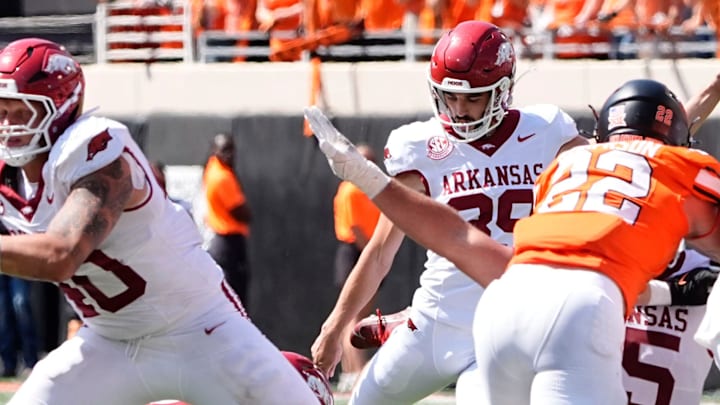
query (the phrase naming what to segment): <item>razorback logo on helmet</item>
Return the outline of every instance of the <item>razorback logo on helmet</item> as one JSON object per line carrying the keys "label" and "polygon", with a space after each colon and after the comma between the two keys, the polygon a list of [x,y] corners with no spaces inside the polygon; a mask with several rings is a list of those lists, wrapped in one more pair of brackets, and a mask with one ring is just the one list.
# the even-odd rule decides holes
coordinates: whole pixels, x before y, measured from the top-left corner
{"label": "razorback logo on helmet", "polygon": [[437,160],[442,159],[446,157],[451,153],[453,149],[453,145],[450,141],[446,136],[433,136],[428,140],[427,145],[428,150],[427,155],[430,159]]}
{"label": "razorback logo on helmet", "polygon": [[496,66],[500,66],[503,64],[512,60],[513,50],[511,44],[507,42],[503,42],[498,49],[496,63],[495,61]]}
{"label": "razorback logo on helmet", "polygon": [[87,156],[86,161],[92,160],[96,154],[106,149],[107,149],[108,142],[112,139],[107,129],[101,133],[93,137],[90,141],[87,146]]}
{"label": "razorback logo on helmet", "polygon": [[623,105],[618,105],[609,108],[608,113],[608,131],[618,127],[627,126],[625,119],[626,115],[625,106]]}
{"label": "razorback logo on helmet", "polygon": [[73,59],[65,55],[55,53],[50,55],[42,71],[50,74],[58,72],[67,73],[72,73],[77,72],[77,68],[76,63]]}
{"label": "razorback logo on helmet", "polygon": [[328,391],[326,383],[320,378],[310,373],[305,373],[306,378],[306,382],[310,388],[321,401],[324,404],[332,404],[334,401],[332,393]]}
{"label": "razorback logo on helmet", "polygon": [[384,150],[384,159],[390,159],[392,156],[390,152],[389,148],[385,147]]}

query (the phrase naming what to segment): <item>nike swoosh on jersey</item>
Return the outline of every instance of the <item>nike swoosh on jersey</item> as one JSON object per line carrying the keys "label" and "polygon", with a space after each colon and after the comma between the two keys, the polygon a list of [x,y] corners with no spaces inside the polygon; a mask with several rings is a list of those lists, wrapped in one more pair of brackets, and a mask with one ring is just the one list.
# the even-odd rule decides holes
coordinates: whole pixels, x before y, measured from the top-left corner
{"label": "nike swoosh on jersey", "polygon": [[224,321],[222,322],[209,328],[204,328],[204,331],[206,335],[210,335],[219,327],[226,323],[226,321]]}
{"label": "nike swoosh on jersey", "polygon": [[523,142],[531,138],[536,135],[536,133],[532,133],[523,137],[524,136],[518,136],[517,139],[519,142]]}

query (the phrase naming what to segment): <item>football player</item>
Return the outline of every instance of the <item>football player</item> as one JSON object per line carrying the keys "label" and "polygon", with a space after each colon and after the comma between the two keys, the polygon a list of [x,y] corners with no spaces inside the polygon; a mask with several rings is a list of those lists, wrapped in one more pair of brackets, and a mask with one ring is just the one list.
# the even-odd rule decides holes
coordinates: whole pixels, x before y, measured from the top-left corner
{"label": "football player", "polygon": [[[673,404],[678,405],[700,403],[706,378],[712,362],[712,354],[692,339],[706,310],[707,298],[718,275],[718,269],[708,258],[693,250],[684,250],[679,253],[675,261],[665,272],[666,285],[660,285],[658,280],[651,281],[652,285],[646,293],[650,294],[658,289],[666,289],[668,294],[656,293],[655,299],[645,305],[638,305],[627,319],[623,356],[623,384],[632,404]],[[362,320],[356,325],[350,338],[355,346],[362,349],[382,346],[394,329],[408,323],[407,310],[395,314],[370,316]]]}
{"label": "football player", "polygon": [[[691,339],[705,311],[709,290],[718,274],[717,269],[708,258],[693,250],[682,250],[661,278],[664,282],[653,280],[650,291],[655,291],[655,302],[635,307],[633,314],[626,320],[625,350],[623,356],[623,383],[632,403],[641,404],[653,404],[657,403],[680,404],[700,403],[705,380],[711,364],[711,357],[707,351]],[[396,327],[406,325],[408,320],[407,310],[394,314],[367,317],[356,325],[349,339],[358,348],[380,347]],[[708,86],[688,101],[688,113],[692,123],[690,132],[695,134],[720,100],[720,76],[716,76]]]}
{"label": "football player", "polygon": [[246,317],[244,309],[223,278],[223,273],[203,249],[197,228],[182,207],[172,203],[155,180],[148,161],[124,125],[112,120],[82,113],[85,84],[82,68],[62,46],[47,40],[26,37],[8,44],[0,53],[0,220],[12,234],[0,236],[0,272],[14,276],[57,283],[84,323],[78,332],[37,364],[9,403],[18,405],[47,404],[143,404],[168,398],[196,404],[224,404],[241,403],[316,404],[316,397],[280,352]]}
{"label": "football player", "polygon": [[718,275],[718,269],[707,257],[689,248],[680,251],[673,263],[665,271],[662,278],[668,280],[668,296],[657,305],[637,305],[627,319],[623,356],[623,385],[628,396],[630,404],[647,405],[663,404],[674,405],[697,404],[701,402],[704,384],[712,363],[712,354],[693,339],[704,314],[709,293]]}
{"label": "football player", "polygon": [[[532,189],[535,179],[559,152],[589,141],[580,136],[572,118],[556,106],[540,105],[515,109],[510,107],[516,67],[516,56],[510,41],[497,26],[481,21],[462,22],[443,36],[436,45],[430,61],[428,75],[434,118],[400,127],[390,133],[385,149],[385,167],[394,178],[416,191],[457,210],[464,219],[504,245],[512,245],[512,229],[517,220],[529,214],[532,206]],[[412,327],[398,328],[365,368],[351,395],[353,404],[414,403],[456,381],[458,392],[469,388],[462,376],[474,367],[474,357],[471,325],[475,305],[484,290],[443,256],[429,249],[425,266],[408,312]],[[374,233],[344,285],[335,307],[324,323],[312,347],[313,361],[330,376],[341,357],[345,328],[372,297],[387,274],[404,237],[403,232],[382,215]]]}
{"label": "football player", "polygon": [[690,140],[689,120],[681,103],[667,87],[653,80],[630,80],[613,92],[602,107],[598,122],[598,144],[576,147],[559,155],[536,180],[533,214],[518,221],[514,231],[514,252],[466,222],[451,208],[412,191],[360,157],[351,145],[316,108],[306,108],[306,116],[335,174],[358,185],[392,221],[418,242],[453,261],[457,266],[486,288],[474,314],[473,329],[477,366],[475,383],[477,389],[473,397],[458,394],[458,403],[525,404],[626,403],[627,397],[621,379],[624,324],[649,280],[661,274],[673,257],[681,240],[715,260],[720,259],[720,231],[717,226],[720,203],[720,162],[702,151],[686,148]]}

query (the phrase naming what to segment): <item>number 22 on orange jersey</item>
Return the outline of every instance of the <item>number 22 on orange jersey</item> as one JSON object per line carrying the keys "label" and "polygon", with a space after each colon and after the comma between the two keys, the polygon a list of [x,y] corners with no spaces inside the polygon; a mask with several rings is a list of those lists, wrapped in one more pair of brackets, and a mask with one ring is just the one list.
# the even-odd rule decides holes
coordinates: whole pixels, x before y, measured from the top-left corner
{"label": "number 22 on orange jersey", "polygon": [[[635,224],[642,207],[635,200],[647,197],[650,191],[652,175],[652,167],[644,156],[626,151],[596,147],[594,148],[576,148],[560,155],[557,159],[557,166],[549,179],[549,184],[538,184],[538,190],[545,190],[544,195],[537,195],[536,213],[579,211],[600,212],[620,216],[626,223]],[[541,175],[541,180],[548,181],[547,177]]]}

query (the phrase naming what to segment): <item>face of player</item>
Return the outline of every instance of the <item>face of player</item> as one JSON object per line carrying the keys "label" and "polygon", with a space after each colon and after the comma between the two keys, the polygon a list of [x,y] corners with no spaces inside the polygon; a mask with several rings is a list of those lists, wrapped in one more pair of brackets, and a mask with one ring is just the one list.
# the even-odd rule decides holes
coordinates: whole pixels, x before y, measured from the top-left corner
{"label": "face of player", "polygon": [[443,99],[451,115],[452,122],[457,123],[469,123],[474,122],[480,119],[485,115],[491,92],[475,93],[461,93],[443,92]]}
{"label": "face of player", "polygon": [[21,147],[27,145],[33,137],[33,133],[17,136],[6,136],[12,133],[18,133],[17,126],[22,126],[26,129],[36,129],[41,122],[45,119],[47,112],[43,107],[42,103],[37,101],[28,101],[16,99],[10,99],[0,98],[0,144],[6,147],[11,148]]}

